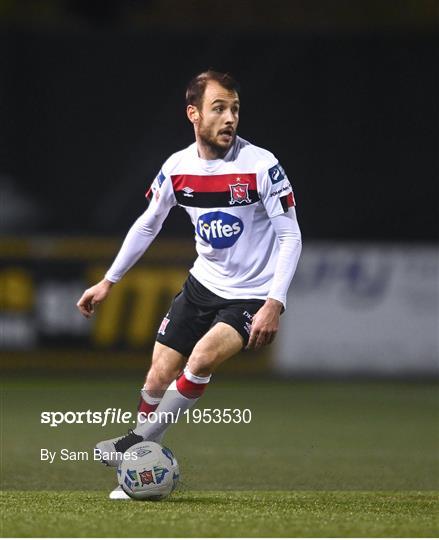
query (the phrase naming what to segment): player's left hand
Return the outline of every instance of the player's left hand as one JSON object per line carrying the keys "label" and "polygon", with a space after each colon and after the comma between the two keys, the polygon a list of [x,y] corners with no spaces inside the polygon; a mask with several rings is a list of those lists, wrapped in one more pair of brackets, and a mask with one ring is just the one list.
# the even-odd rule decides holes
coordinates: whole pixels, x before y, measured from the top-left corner
{"label": "player's left hand", "polygon": [[261,308],[256,313],[253,317],[248,345],[247,344],[247,349],[258,349],[273,342],[279,327],[279,319],[283,304],[277,300],[269,298]]}

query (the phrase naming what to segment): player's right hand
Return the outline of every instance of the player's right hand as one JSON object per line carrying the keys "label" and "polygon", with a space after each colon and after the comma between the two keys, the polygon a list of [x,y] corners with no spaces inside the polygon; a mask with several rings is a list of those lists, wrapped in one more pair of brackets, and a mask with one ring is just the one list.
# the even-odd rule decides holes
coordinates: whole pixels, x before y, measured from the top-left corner
{"label": "player's right hand", "polygon": [[85,291],[79,300],[76,305],[81,313],[83,315],[87,318],[89,318],[93,315],[94,311],[94,306],[105,300],[113,284],[113,283],[105,279],[103,280]]}

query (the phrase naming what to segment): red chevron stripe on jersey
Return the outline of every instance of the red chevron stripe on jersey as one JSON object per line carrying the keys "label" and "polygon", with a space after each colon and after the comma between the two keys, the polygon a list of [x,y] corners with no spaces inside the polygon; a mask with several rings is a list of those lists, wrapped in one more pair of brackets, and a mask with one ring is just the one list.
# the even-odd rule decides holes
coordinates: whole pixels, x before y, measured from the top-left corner
{"label": "red chevron stripe on jersey", "polygon": [[233,173],[235,174],[212,175],[171,175],[174,191],[180,191],[185,188],[189,188],[196,192],[226,192],[230,193],[230,184],[248,184],[248,190],[257,190],[256,175],[255,173]]}

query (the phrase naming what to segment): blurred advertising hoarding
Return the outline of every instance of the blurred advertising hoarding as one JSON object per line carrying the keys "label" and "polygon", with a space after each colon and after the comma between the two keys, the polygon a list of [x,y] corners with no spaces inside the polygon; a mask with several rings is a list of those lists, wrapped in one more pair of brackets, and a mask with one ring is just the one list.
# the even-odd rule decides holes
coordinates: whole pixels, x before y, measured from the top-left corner
{"label": "blurred advertising hoarding", "polygon": [[[172,240],[161,238],[151,246],[142,258],[111,291],[109,297],[97,307],[94,318],[87,320],[77,310],[76,303],[84,290],[102,278],[118,251],[122,239],[83,237],[55,238],[41,237],[22,239],[2,237],[0,244],[0,370],[11,371],[30,370],[69,371],[93,370],[97,371],[144,370],[150,359],[157,331],[174,296],[180,291],[196,254],[192,240]],[[272,349],[264,349],[259,353],[242,353],[233,361],[221,367],[221,372],[249,374],[267,373],[270,364]]]}
{"label": "blurred advertising hoarding", "polygon": [[83,238],[48,239],[37,238],[25,241],[4,240],[0,244],[3,262],[0,269],[1,345],[2,350],[34,350],[40,347],[75,348],[123,350],[138,349],[152,345],[158,326],[172,299],[184,282],[192,253],[191,247],[182,242],[166,242],[153,247],[137,265],[113,288],[109,297],[97,309],[96,316],[89,320],[85,319],[76,308],[76,303],[85,289],[102,279],[119,247],[118,240]]}
{"label": "blurred advertising hoarding", "polygon": [[276,345],[275,370],[281,374],[308,375],[433,376],[439,376],[439,251],[437,247],[405,245],[305,244],[297,273],[288,297],[288,308],[283,317]]}
{"label": "blurred advertising hoarding", "polygon": [[[257,367],[263,371],[271,367],[281,375],[368,375],[377,376],[438,374],[439,251],[436,247],[393,245],[381,246],[339,243],[305,243],[297,272],[289,292],[287,309],[281,318],[280,331],[274,346],[261,351],[262,363],[254,352],[246,352],[238,363],[244,371]],[[43,359],[60,351],[119,353],[144,352],[152,347],[158,327],[173,297],[180,289],[195,256],[192,242],[160,239],[112,290],[108,299],[97,308],[96,316],[89,321],[82,317],[75,305],[84,289],[101,279],[119,248],[120,240],[97,238],[37,238],[25,240],[4,239],[0,241],[1,265],[0,269],[1,345],[3,364],[13,364],[16,360],[8,352],[44,352]]]}

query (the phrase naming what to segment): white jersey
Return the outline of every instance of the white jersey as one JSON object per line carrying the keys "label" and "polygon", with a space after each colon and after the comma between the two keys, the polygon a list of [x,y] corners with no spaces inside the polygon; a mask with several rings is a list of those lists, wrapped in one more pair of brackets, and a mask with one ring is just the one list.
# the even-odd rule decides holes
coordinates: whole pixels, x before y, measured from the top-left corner
{"label": "white jersey", "polygon": [[279,242],[270,219],[285,213],[295,204],[292,187],[283,169],[273,154],[236,136],[235,143],[223,159],[205,160],[199,158],[196,143],[174,154],[166,161],[147,194],[150,204],[147,212],[162,223],[172,206],[179,205],[187,211],[194,226],[196,246],[198,257],[190,271],[196,279],[212,292],[225,299],[267,299],[274,275],[279,251]]}

